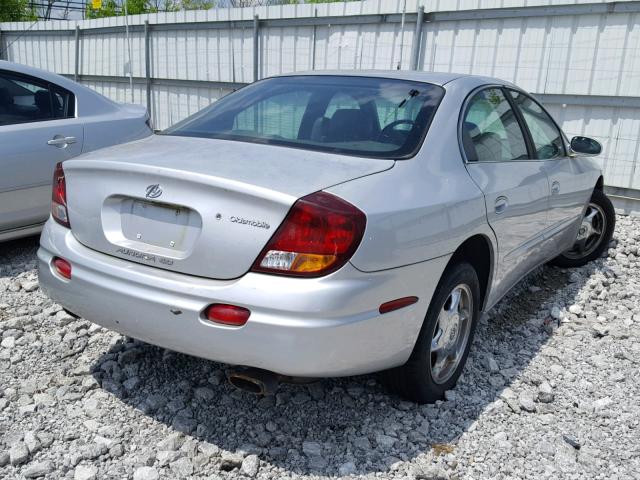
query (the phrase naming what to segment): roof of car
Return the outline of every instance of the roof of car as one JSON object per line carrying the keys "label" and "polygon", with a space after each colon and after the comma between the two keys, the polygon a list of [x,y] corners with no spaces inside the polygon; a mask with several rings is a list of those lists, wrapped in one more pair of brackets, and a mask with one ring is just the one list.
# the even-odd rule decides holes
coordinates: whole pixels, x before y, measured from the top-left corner
{"label": "roof of car", "polygon": [[0,60],[0,70],[5,70],[37,78],[56,85],[71,91],[76,97],[76,109],[79,116],[91,113],[95,113],[97,108],[101,111],[113,111],[114,108],[120,108],[119,104],[95,91],[68,78],[48,71],[18,63],[8,61]]}
{"label": "roof of car", "polygon": [[477,83],[504,84],[509,84],[511,83],[500,79],[489,77],[457,73],[435,72],[431,72],[407,70],[313,70],[315,71],[292,72],[275,76],[283,76],[314,75],[319,76],[324,75],[374,77],[399,79],[424,82],[442,86],[454,80],[464,78],[473,80]]}
{"label": "roof of car", "polygon": [[0,60],[0,69],[4,69],[38,78],[51,82],[67,88],[73,87],[75,83],[63,76],[41,69],[9,61]]}

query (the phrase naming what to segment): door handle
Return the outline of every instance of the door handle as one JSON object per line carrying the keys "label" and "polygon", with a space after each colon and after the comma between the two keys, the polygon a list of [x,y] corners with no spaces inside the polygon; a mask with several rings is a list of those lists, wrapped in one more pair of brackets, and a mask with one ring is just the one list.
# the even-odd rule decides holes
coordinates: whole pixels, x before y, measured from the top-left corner
{"label": "door handle", "polygon": [[552,184],[551,189],[551,194],[554,195],[560,193],[560,184],[558,181],[554,181]]}
{"label": "door handle", "polygon": [[494,210],[496,214],[500,214],[504,212],[507,209],[508,205],[508,198],[504,196],[499,196],[495,201]]}
{"label": "door handle", "polygon": [[76,143],[76,137],[71,136],[67,137],[56,135],[51,139],[47,141],[47,144],[52,146],[63,147],[70,144]]}

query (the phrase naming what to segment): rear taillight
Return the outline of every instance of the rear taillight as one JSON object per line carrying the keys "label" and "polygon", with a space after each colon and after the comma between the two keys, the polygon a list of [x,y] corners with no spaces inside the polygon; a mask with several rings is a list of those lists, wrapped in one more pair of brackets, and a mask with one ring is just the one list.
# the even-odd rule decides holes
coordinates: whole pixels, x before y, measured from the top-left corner
{"label": "rear taillight", "polygon": [[54,170],[53,181],[51,213],[53,218],[60,224],[70,229],[67,206],[65,174],[62,166],[62,162],[58,162]]}
{"label": "rear taillight", "polygon": [[253,265],[252,271],[306,277],[315,277],[328,274],[342,267],[350,258],[358,247],[364,233],[366,222],[365,214],[349,203],[331,194],[324,192],[317,192],[297,200],[283,222],[274,234]]}

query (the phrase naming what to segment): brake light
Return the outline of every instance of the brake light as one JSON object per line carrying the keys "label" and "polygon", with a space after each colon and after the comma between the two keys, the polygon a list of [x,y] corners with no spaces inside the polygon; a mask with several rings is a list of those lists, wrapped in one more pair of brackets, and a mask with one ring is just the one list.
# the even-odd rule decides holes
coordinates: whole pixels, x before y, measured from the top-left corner
{"label": "brake light", "polygon": [[70,225],[68,215],[66,193],[66,184],[64,171],[62,166],[62,162],[58,162],[54,170],[51,211],[52,217],[60,224],[70,229]]}
{"label": "brake light", "polygon": [[295,203],[282,223],[254,263],[252,271],[304,277],[315,277],[328,274],[342,267],[350,258],[357,248],[364,234],[366,223],[366,215],[353,205],[329,193],[317,192],[300,199]]}
{"label": "brake light", "polygon": [[205,317],[212,322],[233,326],[241,326],[245,324],[250,316],[251,312],[247,308],[226,304],[211,304],[205,311]]}

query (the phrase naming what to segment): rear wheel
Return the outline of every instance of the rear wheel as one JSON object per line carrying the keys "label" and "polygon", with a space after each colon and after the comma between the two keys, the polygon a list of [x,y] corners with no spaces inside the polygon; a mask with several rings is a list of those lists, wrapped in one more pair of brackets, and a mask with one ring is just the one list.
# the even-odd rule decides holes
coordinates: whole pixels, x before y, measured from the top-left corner
{"label": "rear wheel", "polygon": [[615,226],[615,210],[609,198],[601,190],[595,190],[587,207],[581,223],[575,243],[571,248],[550,262],[560,267],[580,267],[600,257],[607,248],[613,234]]}
{"label": "rear wheel", "polygon": [[446,270],[434,294],[413,352],[405,365],[383,372],[383,378],[388,387],[406,399],[421,403],[431,403],[443,398],[445,391],[453,389],[464,367],[472,341],[479,314],[480,300],[480,286],[475,269],[469,263],[459,263]]}

